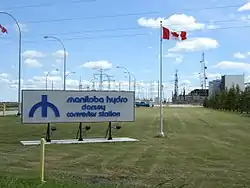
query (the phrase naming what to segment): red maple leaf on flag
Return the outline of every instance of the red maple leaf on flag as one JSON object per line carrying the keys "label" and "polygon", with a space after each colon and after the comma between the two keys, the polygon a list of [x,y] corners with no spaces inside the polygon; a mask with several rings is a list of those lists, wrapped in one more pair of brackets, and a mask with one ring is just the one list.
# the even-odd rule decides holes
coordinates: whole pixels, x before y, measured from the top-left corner
{"label": "red maple leaf on flag", "polygon": [[177,40],[181,40],[182,41],[187,39],[187,32],[185,31],[178,32],[169,30],[168,28],[164,27],[162,27],[162,39],[172,40],[171,39]]}
{"label": "red maple leaf on flag", "polygon": [[6,28],[0,24],[0,29],[2,33],[6,33],[7,35],[8,32]]}

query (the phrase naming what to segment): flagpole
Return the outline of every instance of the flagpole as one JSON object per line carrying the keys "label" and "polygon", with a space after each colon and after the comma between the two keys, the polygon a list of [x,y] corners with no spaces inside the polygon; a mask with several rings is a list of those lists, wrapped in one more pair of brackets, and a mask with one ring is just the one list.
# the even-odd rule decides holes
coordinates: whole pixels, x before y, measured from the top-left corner
{"label": "flagpole", "polygon": [[159,99],[160,103],[160,131],[159,135],[160,137],[164,137],[165,135],[164,136],[163,121],[163,113],[162,98],[162,88],[163,90],[162,85],[162,58],[163,54],[161,53],[163,53],[162,46],[162,40],[163,42],[162,35],[162,21],[160,21],[160,71],[159,69],[160,73],[160,81],[159,79],[160,84],[159,82],[160,88],[160,101]]}
{"label": "flagpole", "polygon": [[21,55],[22,51],[22,35],[21,28],[18,21],[17,20],[13,15],[9,13],[4,11],[0,11],[0,14],[4,14],[7,15],[12,18],[12,21],[13,19],[18,29],[19,36],[18,49],[18,109],[17,116],[20,116],[21,114],[21,79],[22,63]]}

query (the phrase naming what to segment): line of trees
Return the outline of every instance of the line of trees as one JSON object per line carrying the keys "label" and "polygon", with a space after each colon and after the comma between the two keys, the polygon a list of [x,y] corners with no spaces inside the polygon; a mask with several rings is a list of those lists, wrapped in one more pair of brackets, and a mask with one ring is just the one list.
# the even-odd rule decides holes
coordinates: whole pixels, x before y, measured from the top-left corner
{"label": "line of trees", "polygon": [[237,86],[234,86],[228,90],[222,91],[217,92],[213,97],[206,98],[204,101],[203,106],[207,108],[210,108],[219,110],[232,111],[236,111],[242,113],[244,112],[249,113],[250,111],[250,87],[248,86],[246,87],[244,91],[241,91],[238,84]]}

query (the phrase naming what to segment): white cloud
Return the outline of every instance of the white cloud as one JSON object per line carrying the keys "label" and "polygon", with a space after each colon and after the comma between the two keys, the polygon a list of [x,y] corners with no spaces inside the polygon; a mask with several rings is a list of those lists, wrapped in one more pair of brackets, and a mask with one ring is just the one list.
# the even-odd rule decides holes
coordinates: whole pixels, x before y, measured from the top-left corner
{"label": "white cloud", "polygon": [[0,73],[0,78],[7,78],[11,76],[7,73]]}
{"label": "white cloud", "polygon": [[[34,76],[30,81],[32,80],[34,82],[40,82],[45,83],[46,81],[46,76]],[[48,80],[57,82],[61,82],[62,80],[63,79],[59,76],[51,76],[53,75],[49,76],[48,77],[47,76]]]}
{"label": "white cloud", "polygon": [[61,64],[62,62],[62,60],[60,59],[56,59],[56,64]]}
{"label": "white cloud", "polygon": [[219,46],[218,42],[214,39],[203,37],[199,37],[201,38],[193,38],[185,41],[177,42],[175,47],[172,48],[167,51],[171,52],[190,52],[199,51],[203,51],[216,48]]}
{"label": "white cloud", "polygon": [[40,68],[44,66],[36,59],[31,59],[29,58],[24,61],[24,62],[28,67],[35,68]]}
{"label": "white cloud", "polygon": [[[208,79],[209,80],[220,79],[221,75],[220,73],[208,73],[207,71],[206,75]],[[196,79],[200,80],[200,74],[198,72],[194,72],[192,76],[192,78],[196,78]]]}
{"label": "white cloud", "polygon": [[53,70],[51,71],[51,75],[57,75],[59,72],[58,68],[57,70]]}
{"label": "white cloud", "polygon": [[59,69],[54,69],[56,70],[48,71],[44,72],[44,73],[46,76],[49,72],[49,75],[58,75],[59,73]]}
{"label": "white cloud", "polygon": [[[57,51],[52,54],[52,55],[56,56],[58,58],[63,58],[64,56],[64,50],[59,50]],[[66,50],[66,56],[68,56],[68,52]]]}
{"label": "white cloud", "polygon": [[163,56],[166,58],[175,58],[175,60],[177,63],[181,63],[183,60],[183,56],[179,54],[175,53],[168,53]]}
{"label": "white cloud", "polygon": [[243,6],[242,6],[239,8],[238,9],[239,12],[245,11],[249,11],[250,9],[250,2],[245,3]]}
{"label": "white cloud", "polygon": [[22,56],[25,58],[40,58],[45,57],[45,54],[41,52],[33,50],[27,50],[23,52]]}
{"label": "white cloud", "polygon": [[137,22],[140,26],[152,28],[159,28],[160,26],[160,21],[162,21],[163,26],[165,26],[172,30],[180,30],[191,31],[195,30],[204,29],[205,28],[205,24],[201,23],[198,23],[194,17],[183,14],[175,14],[167,18],[160,17],[156,18],[147,18],[143,17],[138,19]]}
{"label": "white cloud", "polygon": [[71,88],[75,88],[79,87],[79,80],[69,79],[67,79],[66,82],[67,87]]}
{"label": "white cloud", "polygon": [[234,56],[233,54],[234,58],[241,59],[245,59],[246,57],[246,55],[242,53],[238,52],[234,54]]}
{"label": "white cloud", "polygon": [[0,83],[7,84],[11,83],[10,82],[10,79],[6,77],[1,77],[0,75]]}
{"label": "white cloud", "polygon": [[249,64],[245,62],[241,62],[227,61],[222,61],[220,62],[216,65],[212,67],[224,69],[237,69],[250,71],[250,64]]}
{"label": "white cloud", "polygon": [[178,57],[175,59],[177,63],[181,63],[183,60],[183,56],[179,56],[181,57]]}
{"label": "white cloud", "polygon": [[100,60],[102,61],[93,61],[87,62],[80,66],[80,67],[84,68],[99,69],[108,69],[112,68],[112,63],[109,62],[105,60]]}
{"label": "white cloud", "polygon": [[[20,23],[18,23],[20,28],[21,32],[28,32],[28,28],[26,24]],[[18,28],[16,24],[14,24],[14,26],[16,30],[17,32],[18,30]]]}
{"label": "white cloud", "polygon": [[209,23],[206,27],[206,28],[211,30],[216,29],[220,27],[219,25],[216,25],[212,23],[210,25]]}
{"label": "white cloud", "polygon": [[221,74],[219,73],[207,73],[206,75],[209,80],[221,79],[219,78],[221,78]]}
{"label": "white cloud", "polygon": [[250,21],[250,15],[243,15],[245,16],[241,16],[239,19],[245,23],[249,23]]}
{"label": "white cloud", "polygon": [[180,57],[182,55],[175,53],[168,53],[163,56],[166,58],[173,58]]}
{"label": "white cloud", "polygon": [[191,85],[191,82],[188,80],[181,80],[180,82],[180,86],[183,87],[183,86],[187,86]]}

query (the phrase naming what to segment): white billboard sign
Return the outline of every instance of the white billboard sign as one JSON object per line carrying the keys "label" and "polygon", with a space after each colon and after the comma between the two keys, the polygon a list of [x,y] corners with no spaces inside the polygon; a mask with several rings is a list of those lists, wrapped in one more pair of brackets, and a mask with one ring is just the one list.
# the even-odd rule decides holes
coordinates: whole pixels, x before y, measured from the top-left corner
{"label": "white billboard sign", "polygon": [[22,90],[22,123],[46,123],[81,122],[128,122],[135,121],[135,110],[134,108],[135,96],[134,92],[98,91],[73,91],[51,90]]}

